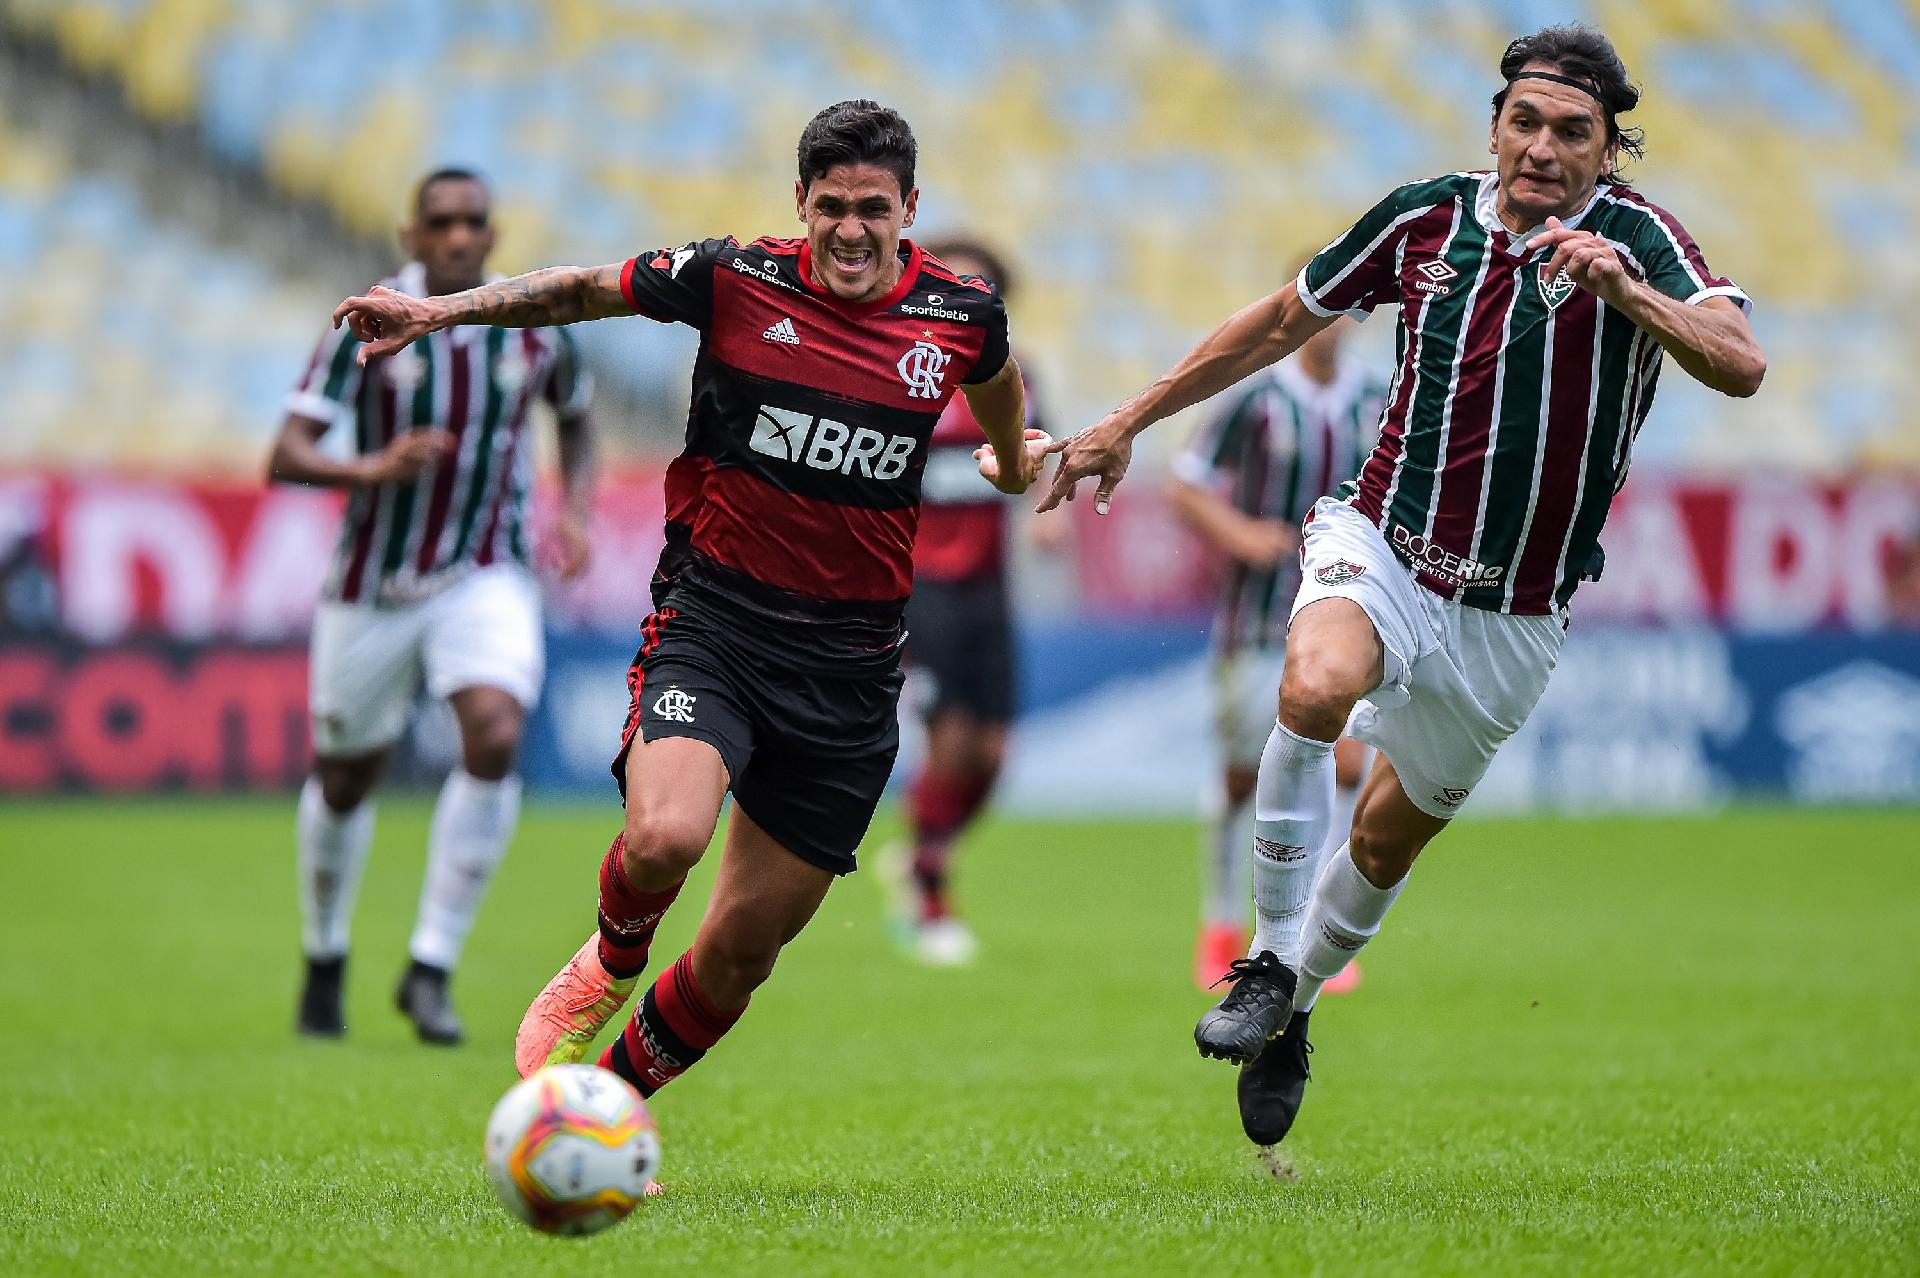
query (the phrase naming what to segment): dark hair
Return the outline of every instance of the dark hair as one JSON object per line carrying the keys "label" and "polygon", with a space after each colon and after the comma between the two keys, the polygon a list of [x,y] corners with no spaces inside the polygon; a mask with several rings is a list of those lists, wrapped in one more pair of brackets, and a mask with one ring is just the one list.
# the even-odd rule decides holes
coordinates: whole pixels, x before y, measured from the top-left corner
{"label": "dark hair", "polygon": [[432,187],[442,182],[453,181],[470,181],[479,185],[491,200],[491,192],[489,184],[481,174],[472,169],[451,166],[436,169],[420,179],[415,188],[413,200],[414,215],[418,216],[423,210],[425,196]]}
{"label": "dark hair", "polygon": [[839,102],[820,111],[803,130],[798,143],[798,176],[804,188],[837,164],[872,163],[895,174],[903,197],[913,189],[917,147],[910,125],[895,111],[866,98]]}
{"label": "dark hair", "polygon": [[934,238],[922,243],[922,249],[952,266],[949,256],[965,256],[978,261],[983,268],[982,274],[995,284],[998,293],[1004,299],[1013,291],[1014,277],[1002,256],[981,242],[963,235]]}
{"label": "dark hair", "polygon": [[[1645,146],[1642,129],[1619,127],[1617,115],[1636,108],[1642,91],[1631,83],[1626,67],[1606,35],[1581,22],[1547,27],[1509,43],[1499,63],[1500,76],[1508,82],[1491,100],[1496,120],[1512,90],[1514,77],[1529,63],[1543,62],[1555,68],[1558,73],[1591,86],[1603,109],[1609,142],[1630,158],[1641,158]],[[1600,181],[1624,185],[1623,179],[1608,173]]]}

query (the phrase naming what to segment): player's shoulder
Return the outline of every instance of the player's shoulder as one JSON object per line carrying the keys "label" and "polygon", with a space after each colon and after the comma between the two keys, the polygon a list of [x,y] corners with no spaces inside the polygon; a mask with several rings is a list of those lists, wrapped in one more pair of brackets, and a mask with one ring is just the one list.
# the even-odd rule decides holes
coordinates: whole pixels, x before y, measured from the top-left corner
{"label": "player's shoulder", "polygon": [[1631,240],[1638,236],[1654,235],[1664,239],[1686,234],[1678,218],[1634,188],[1617,184],[1606,184],[1599,189],[1592,217],[1596,232],[1613,239]]}
{"label": "player's shoulder", "polygon": [[1490,174],[1483,170],[1465,170],[1415,180],[1396,187],[1380,202],[1383,207],[1390,207],[1398,214],[1457,202],[1464,202],[1470,206],[1478,196],[1482,183]]}
{"label": "player's shoulder", "polygon": [[894,309],[903,314],[922,319],[941,320],[970,325],[987,323],[1004,310],[996,284],[986,277],[959,273],[931,253],[917,249],[913,254],[913,278],[906,292]]}
{"label": "player's shoulder", "polygon": [[804,243],[803,238],[793,237],[762,236],[753,240],[746,246],[742,247],[729,238],[729,242],[737,251],[750,252],[780,259],[793,259],[797,261]]}

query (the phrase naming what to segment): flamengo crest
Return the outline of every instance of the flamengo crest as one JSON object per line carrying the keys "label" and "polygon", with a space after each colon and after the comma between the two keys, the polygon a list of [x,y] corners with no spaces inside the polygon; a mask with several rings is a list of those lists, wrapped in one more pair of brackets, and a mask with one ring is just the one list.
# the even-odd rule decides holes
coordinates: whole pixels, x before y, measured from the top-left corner
{"label": "flamengo crest", "polygon": [[1571,295],[1576,286],[1564,266],[1550,282],[1546,276],[1546,262],[1537,267],[1536,281],[1541,295],[1550,310],[1555,308]]}
{"label": "flamengo crest", "polygon": [[898,371],[909,388],[909,397],[935,399],[940,396],[943,373],[952,356],[930,341],[919,341],[902,356],[897,365]]}
{"label": "flamengo crest", "polygon": [[680,690],[675,686],[669,686],[654,703],[654,712],[664,720],[685,723],[694,723],[693,707],[697,698]]}

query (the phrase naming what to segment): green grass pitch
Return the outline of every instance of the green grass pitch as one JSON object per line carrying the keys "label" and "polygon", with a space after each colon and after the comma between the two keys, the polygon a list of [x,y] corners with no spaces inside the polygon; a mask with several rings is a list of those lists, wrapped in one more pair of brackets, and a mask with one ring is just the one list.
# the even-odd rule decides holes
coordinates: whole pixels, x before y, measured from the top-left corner
{"label": "green grass pitch", "polygon": [[[1196,833],[1187,824],[986,823],[963,854],[961,895],[983,939],[983,960],[967,972],[925,972],[890,952],[871,875],[840,884],[733,1036],[656,1101],[670,1194],[594,1240],[547,1240],[496,1207],[478,1164],[488,1108],[511,1081],[510,1038],[525,1003],[591,928],[594,875],[616,808],[531,808],[454,987],[473,1041],[454,1052],[416,1046],[390,1005],[418,885],[426,807],[387,801],[357,924],[346,1043],[309,1044],[290,1033],[297,955],[289,802],[6,802],[0,821],[0,1274],[25,1274],[1186,1273],[1920,1273],[1920,814],[1757,811],[1696,820],[1469,821],[1436,846],[1366,958],[1367,983],[1317,1017],[1315,1075],[1280,1178],[1261,1165],[1237,1130],[1231,1068],[1196,1057],[1189,1031],[1206,1000],[1189,986]],[[656,954],[677,954],[697,918],[711,866],[669,918]]]}

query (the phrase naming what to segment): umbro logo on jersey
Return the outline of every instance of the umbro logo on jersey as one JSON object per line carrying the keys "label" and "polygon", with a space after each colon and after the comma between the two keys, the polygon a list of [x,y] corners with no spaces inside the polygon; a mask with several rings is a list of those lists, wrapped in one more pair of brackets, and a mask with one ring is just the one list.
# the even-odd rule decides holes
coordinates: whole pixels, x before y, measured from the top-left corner
{"label": "umbro logo on jersey", "polygon": [[1413,283],[1418,290],[1437,296],[1446,296],[1452,291],[1448,282],[1458,277],[1459,271],[1443,259],[1435,259],[1415,266],[1415,272],[1424,278]]}
{"label": "umbro logo on jersey", "polygon": [[656,700],[653,706],[654,712],[662,719],[673,722],[694,723],[693,707],[697,698],[680,690],[676,687],[668,687]]}
{"label": "umbro logo on jersey", "polygon": [[801,341],[790,318],[784,317],[763,332],[763,340],[798,348]]}

